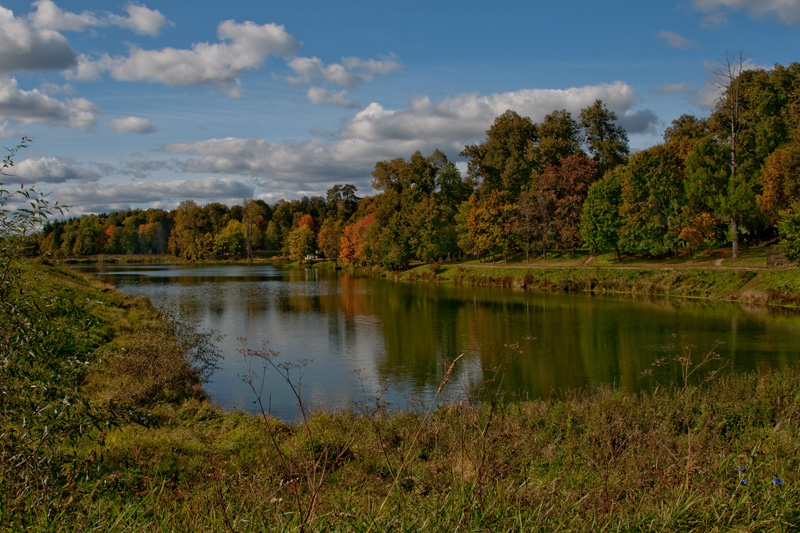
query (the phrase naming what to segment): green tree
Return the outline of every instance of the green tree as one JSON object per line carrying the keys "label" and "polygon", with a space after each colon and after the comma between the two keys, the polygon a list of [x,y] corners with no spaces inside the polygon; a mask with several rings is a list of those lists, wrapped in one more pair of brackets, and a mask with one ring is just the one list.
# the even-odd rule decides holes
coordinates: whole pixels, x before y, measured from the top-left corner
{"label": "green tree", "polygon": [[557,165],[564,158],[580,152],[583,141],[583,136],[580,124],[572,118],[571,113],[565,110],[557,110],[547,115],[542,123],[536,125],[539,139],[530,149],[530,156],[540,171],[549,165]]}
{"label": "green tree", "polygon": [[683,168],[677,155],[664,145],[658,145],[634,155],[622,171],[624,178],[620,211],[625,220],[621,243],[625,249],[632,251],[643,251],[655,256],[678,252],[679,247],[683,207],[686,201],[684,186]]}
{"label": "green tree", "polygon": [[498,190],[508,193],[511,197],[515,197],[527,186],[536,167],[531,151],[539,140],[539,133],[530,118],[521,116],[513,111],[509,110],[496,118],[491,128],[486,133],[486,140],[478,145],[467,145],[460,155],[468,159],[468,177],[478,186],[481,197],[487,200],[493,191]]}
{"label": "green tree", "polygon": [[581,217],[581,235],[585,243],[593,253],[610,248],[614,248],[618,261],[620,258],[620,236],[623,229],[624,220],[619,210],[622,203],[622,189],[626,173],[625,166],[620,166],[607,173],[590,187],[588,191]]}
{"label": "green tree", "polygon": [[752,183],[743,173],[731,174],[732,170],[736,168],[734,164],[729,164],[730,150],[725,148],[714,137],[707,137],[696,144],[686,160],[686,190],[689,201],[699,206],[711,213],[721,222],[729,221],[729,239],[732,244],[732,257],[737,257],[739,253],[739,241],[742,224],[751,220],[757,214],[756,193]]}
{"label": "green tree", "polygon": [[780,217],[778,223],[778,228],[781,239],[779,246],[784,255],[791,261],[796,262],[800,260],[800,200],[796,200],[790,208],[780,212]]}
{"label": "green tree", "polygon": [[246,241],[244,224],[237,220],[231,218],[223,229],[218,233],[214,239],[213,249],[215,254],[219,256],[236,256],[246,252]]}
{"label": "green tree", "polygon": [[617,123],[617,117],[615,113],[609,110],[601,100],[596,100],[593,105],[584,109],[580,113],[580,121],[588,151],[592,158],[597,164],[597,169],[600,176],[620,165],[626,163],[629,153],[627,132]]}

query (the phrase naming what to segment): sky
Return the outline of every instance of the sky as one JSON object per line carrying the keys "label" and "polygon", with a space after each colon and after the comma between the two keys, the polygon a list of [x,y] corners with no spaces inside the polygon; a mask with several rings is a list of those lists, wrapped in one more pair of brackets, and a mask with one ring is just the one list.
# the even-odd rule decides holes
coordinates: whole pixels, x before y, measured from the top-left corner
{"label": "sky", "polygon": [[134,208],[173,208],[186,199],[235,205],[250,197],[274,202],[324,194],[335,184],[354,184],[362,197],[373,193],[370,174],[377,162],[440,149],[463,170],[467,162],[458,155],[465,145],[481,143],[496,117],[510,109],[539,123],[553,110],[566,109],[576,118],[581,110],[600,98],[626,128],[633,152],[661,143],[664,129],[682,114],[708,117],[719,94],[717,74],[726,55],[742,56],[750,69],[797,62],[800,49],[800,0],[586,0],[530,1],[416,0],[168,1],[64,0],[0,1],[0,143],[10,149],[25,135],[33,142],[15,155],[15,164],[0,181],[31,186],[69,208],[69,216]]}

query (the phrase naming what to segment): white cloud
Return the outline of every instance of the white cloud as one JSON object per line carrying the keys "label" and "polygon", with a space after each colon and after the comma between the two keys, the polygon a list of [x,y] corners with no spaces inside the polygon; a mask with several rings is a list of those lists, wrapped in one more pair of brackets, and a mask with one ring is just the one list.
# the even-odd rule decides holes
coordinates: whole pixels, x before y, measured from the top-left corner
{"label": "white cloud", "polygon": [[155,125],[147,119],[140,117],[129,116],[123,118],[113,119],[108,122],[118,133],[131,133],[148,134],[156,131]]}
{"label": "white cloud", "polygon": [[75,160],[71,158],[39,157],[41,158],[28,158],[14,165],[13,176],[27,183],[58,183],[75,181],[82,182],[97,182],[101,177],[100,173],[83,168],[76,164]]}
{"label": "white cloud", "polygon": [[18,88],[16,79],[12,77],[0,77],[0,116],[9,118],[21,124],[41,123],[43,124],[60,125],[79,130],[87,130],[94,126],[96,122],[95,115],[98,111],[95,105],[83,98],[68,99],[63,102],[44,94],[37,90],[26,91]]}
{"label": "white cloud", "polygon": [[671,83],[667,83],[659,88],[651,91],[654,94],[671,94],[690,93],[694,91],[695,89],[694,85],[690,84]]}
{"label": "white cloud", "polygon": [[664,41],[671,47],[681,49],[698,48],[698,46],[694,43],[674,32],[666,30],[663,30],[657,33],[657,38]]}
{"label": "white cloud", "polygon": [[327,104],[345,108],[353,108],[358,106],[348,96],[345,90],[334,92],[321,87],[312,87],[307,92],[307,97],[308,101],[314,104]]}
{"label": "white cloud", "polygon": [[707,21],[713,25],[720,25],[727,22],[725,11],[745,11],[752,17],[763,17],[773,15],[784,24],[792,26],[800,25],[800,0],[692,0],[695,8],[707,14]]}
{"label": "white cloud", "polygon": [[62,203],[76,208],[80,212],[98,212],[123,209],[144,204],[166,203],[172,200],[176,203],[189,197],[200,203],[204,201],[219,201],[223,203],[240,203],[241,199],[252,196],[254,192],[253,187],[235,179],[207,177],[199,180],[175,180],[163,182],[144,182],[140,181],[110,184],[105,186],[87,185],[60,188],[51,193]]}
{"label": "white cloud", "polygon": [[353,57],[343,58],[341,63],[324,64],[321,59],[314,57],[297,57],[288,62],[288,66],[296,75],[286,77],[289,83],[296,86],[319,81],[351,88],[363,83],[371,82],[376,74],[388,74],[401,69],[401,65],[393,55],[379,59],[371,59],[365,60]]}
{"label": "white cloud", "polygon": [[152,10],[142,5],[130,3],[125,6],[126,16],[118,15],[109,13],[99,16],[89,11],[78,13],[66,12],[61,9],[51,0],[38,0],[32,4],[37,8],[29,17],[34,27],[55,30],[81,32],[93,27],[99,27],[112,25],[127,29],[141,35],[157,36],[163,29],[171,24],[164,15],[157,10]]}
{"label": "white cloud", "polygon": [[35,11],[29,15],[29,19],[34,27],[47,29],[73,31],[79,32],[84,31],[88,28],[101,25],[101,20],[92,13],[84,10],[81,14],[75,13],[65,12],[58,7],[52,0],[36,0],[32,5],[36,7]]}
{"label": "white cloud", "polygon": [[128,16],[110,15],[108,17],[109,22],[120,27],[129,29],[135,33],[154,37],[159,35],[162,29],[173,24],[158,10],[152,10],[142,5],[130,3],[125,6]]}
{"label": "white cloud", "polygon": [[145,50],[133,47],[127,57],[111,57],[104,55],[95,61],[82,57],[78,69],[71,75],[77,79],[92,79],[107,70],[113,78],[120,81],[145,81],[162,83],[173,86],[192,86],[210,83],[220,84],[228,88],[232,95],[236,95],[240,76],[243,72],[257,68],[265,62],[268,55],[291,55],[299,49],[300,43],[284,30],[283,26],[272,24],[258,25],[252,22],[239,23],[229,20],[218,25],[218,37],[224,42],[212,44],[206,43],[196,43],[189,49],[166,48],[159,50]]}
{"label": "white cloud", "polygon": [[70,68],[76,64],[76,55],[63,35],[50,29],[33,28],[26,20],[15,17],[12,11],[0,6],[0,68],[0,74],[21,70],[39,70],[62,69]]}
{"label": "white cloud", "polygon": [[496,117],[510,108],[538,123],[554,110],[565,109],[576,115],[584,108],[592,105],[596,99],[600,99],[620,116],[626,114],[634,105],[634,90],[624,82],[558,90],[550,89],[524,89],[519,91],[480,96],[476,94],[464,94],[447,98],[436,104],[425,96],[417,96],[412,99],[410,107],[400,110],[388,110],[376,103],[371,104],[352,118],[343,128],[342,136],[350,138],[379,139],[417,139],[423,132],[426,139],[441,142],[467,141],[480,139]]}

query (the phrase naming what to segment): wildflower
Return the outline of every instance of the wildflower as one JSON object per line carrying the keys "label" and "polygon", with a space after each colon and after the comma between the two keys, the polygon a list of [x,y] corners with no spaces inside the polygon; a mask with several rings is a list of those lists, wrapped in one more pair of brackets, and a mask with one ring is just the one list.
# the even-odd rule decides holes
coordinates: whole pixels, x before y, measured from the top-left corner
{"label": "wildflower", "polygon": [[748,483],[747,479],[742,479],[741,484],[746,486]]}
{"label": "wildflower", "polygon": [[780,478],[775,478],[773,482],[776,485],[781,485],[783,484],[783,480]]}
{"label": "wildflower", "polygon": [[739,472],[744,473],[746,470],[746,468],[742,466],[739,467]]}

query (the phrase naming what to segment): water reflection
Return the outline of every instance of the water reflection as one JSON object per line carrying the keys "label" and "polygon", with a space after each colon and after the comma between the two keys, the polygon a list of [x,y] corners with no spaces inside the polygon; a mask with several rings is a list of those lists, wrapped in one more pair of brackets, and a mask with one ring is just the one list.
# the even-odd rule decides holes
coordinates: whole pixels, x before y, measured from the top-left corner
{"label": "water reflection", "polygon": [[[800,360],[800,316],[796,313],[743,308],[735,305],[682,301],[592,297],[584,295],[544,295],[495,289],[403,284],[350,277],[303,269],[284,270],[268,266],[205,266],[107,267],[103,275],[125,292],[148,297],[158,306],[171,305],[198,319],[203,326],[224,333],[222,365],[206,388],[213,400],[227,408],[254,409],[252,393],[239,377],[246,372],[239,337],[255,348],[266,341],[287,360],[314,360],[295,374],[305,399],[327,409],[346,406],[351,401],[370,396],[386,378],[393,384],[383,399],[402,406],[410,395],[429,399],[442,379],[446,362],[465,352],[466,357],[450,390],[463,391],[480,387],[499,370],[504,393],[525,397],[545,397],[565,390],[603,383],[616,383],[634,390],[649,384],[640,377],[660,357],[670,361],[685,351],[700,360],[713,346],[735,372],[797,365]],[[295,417],[294,399],[281,379],[273,375],[266,382],[264,401],[276,415]],[[673,364],[655,375],[663,383],[679,378],[678,368]]]}

